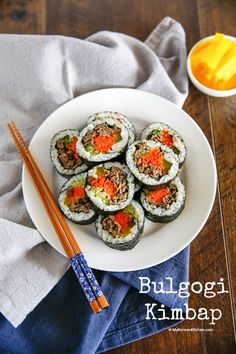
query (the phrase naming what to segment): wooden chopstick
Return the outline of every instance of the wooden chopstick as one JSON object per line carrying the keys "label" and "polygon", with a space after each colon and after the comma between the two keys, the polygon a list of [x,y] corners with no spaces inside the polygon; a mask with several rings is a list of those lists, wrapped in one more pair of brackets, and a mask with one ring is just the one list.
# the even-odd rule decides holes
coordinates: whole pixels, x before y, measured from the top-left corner
{"label": "wooden chopstick", "polygon": [[65,233],[76,255],[80,255],[80,264],[85,273],[89,273],[87,277],[88,282],[89,282],[92,289],[97,292],[97,298],[102,309],[110,306],[107,300],[103,294],[91,270],[88,266],[86,261],[84,258],[80,248],[79,248],[78,244],[75,239],[73,234],[70,229],[69,226],[61,212],[42,174],[28,148],[24,140],[15,123],[11,121],[11,126],[12,126],[17,137],[22,147],[25,154],[28,158],[32,166],[35,171],[42,186],[48,198],[53,210],[55,213],[59,221],[61,226]]}
{"label": "wooden chopstick", "polygon": [[[80,281],[82,274],[82,278],[86,278],[86,274],[89,275],[87,279],[83,279],[85,289],[82,290],[89,292],[90,296],[90,301],[93,297],[92,290],[97,290],[96,296],[94,300],[89,302],[95,313],[99,312],[103,308],[109,306],[109,305],[98,284],[92,272],[88,266],[78,245],[68,225],[60,211],[51,192],[48,187],[46,182],[32,156],[26,144],[14,122],[12,124],[8,124],[9,130],[13,138],[18,151],[32,179],[41,199],[54,228],[58,235],[65,251],[67,255],[71,260],[72,267],[78,267],[75,271]],[[77,257],[75,266],[75,256]],[[78,268],[80,273],[78,276]],[[89,280],[91,284],[87,284]],[[96,297],[99,302],[97,304]]]}
{"label": "wooden chopstick", "polygon": [[[45,207],[48,215],[52,223],[54,224],[63,247],[68,257],[70,258],[74,256],[74,252],[68,240],[65,235],[61,231],[60,224],[56,221],[58,220],[54,220],[54,216],[49,204],[48,205],[46,194],[42,192],[41,186],[38,184],[36,179],[32,178],[34,184],[37,189],[39,188],[41,192],[40,191],[39,196]],[[28,162],[22,150],[14,132],[10,124],[8,124],[8,127],[13,138],[18,151],[31,177],[32,176],[34,175],[34,172],[31,165]]]}
{"label": "wooden chopstick", "polygon": [[62,226],[64,231],[67,235],[72,248],[74,250],[74,254],[80,253],[81,251],[75,239],[73,234],[70,229],[55,200],[42,174],[38,167],[29,150],[24,140],[14,122],[11,122],[12,127],[13,127],[18,140],[22,147],[25,155],[27,156],[32,166],[39,178],[42,186],[45,191],[45,193],[47,196],[52,207],[54,212],[56,215]]}
{"label": "wooden chopstick", "polygon": [[[50,219],[54,228],[56,232],[59,237],[63,247],[68,257],[71,259],[75,256],[75,253],[63,231],[60,224],[54,214],[50,204],[48,201],[47,195],[40,184],[38,180],[34,170],[30,164],[28,159],[24,152],[22,146],[18,140],[12,126],[9,123],[8,126],[9,130],[13,138],[18,151],[32,179],[38,193]],[[101,311],[101,308],[98,303],[95,297],[90,297],[90,305],[95,314]],[[85,284],[81,285],[87,297],[87,291],[89,290],[89,286],[86,282],[86,279],[82,279]]]}

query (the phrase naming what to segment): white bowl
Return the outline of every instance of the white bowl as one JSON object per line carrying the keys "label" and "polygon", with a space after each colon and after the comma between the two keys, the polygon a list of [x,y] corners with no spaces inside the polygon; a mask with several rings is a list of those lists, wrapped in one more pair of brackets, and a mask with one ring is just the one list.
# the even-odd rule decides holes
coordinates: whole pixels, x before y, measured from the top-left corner
{"label": "white bowl", "polygon": [[[212,89],[206,86],[199,82],[193,74],[192,71],[190,58],[193,51],[199,44],[209,39],[214,38],[214,36],[213,35],[204,38],[199,41],[193,46],[188,55],[187,62],[187,71],[190,79],[194,86],[199,90],[205,94],[215,97],[227,97],[236,94],[236,88],[235,88],[228,90],[220,90]],[[230,39],[235,42],[236,42],[236,37],[225,35],[226,38]]]}

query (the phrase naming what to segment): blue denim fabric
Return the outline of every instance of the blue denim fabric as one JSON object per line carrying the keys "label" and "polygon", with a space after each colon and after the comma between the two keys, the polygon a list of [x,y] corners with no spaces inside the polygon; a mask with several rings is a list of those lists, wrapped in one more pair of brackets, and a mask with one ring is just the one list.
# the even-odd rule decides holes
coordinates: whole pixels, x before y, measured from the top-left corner
{"label": "blue denim fabric", "polygon": [[107,273],[99,271],[93,271],[110,303],[110,307],[97,315],[93,314],[82,291],[79,286],[75,275],[70,268],[61,280],[50,293],[25,320],[18,328],[15,328],[0,314],[0,354],[48,354],[52,353],[63,354],[67,353],[80,354],[89,354],[100,353],[159,332],[177,324],[180,320],[146,320],[146,310],[145,303],[157,303],[159,308],[163,303],[166,307],[166,316],[172,308],[185,308],[186,298],[181,298],[176,294],[155,294],[152,290],[147,294],[140,294],[140,276],[147,276],[153,281],[158,282],[165,281],[166,277],[173,277],[173,288],[177,289],[180,282],[188,281],[189,272],[189,246],[176,256],[161,264],[141,271],[117,273]]}

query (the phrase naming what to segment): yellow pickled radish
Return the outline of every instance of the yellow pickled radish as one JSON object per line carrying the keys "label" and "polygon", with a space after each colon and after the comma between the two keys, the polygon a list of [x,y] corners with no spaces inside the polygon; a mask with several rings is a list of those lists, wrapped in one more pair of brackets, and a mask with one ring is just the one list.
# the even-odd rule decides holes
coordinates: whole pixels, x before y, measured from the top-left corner
{"label": "yellow pickled radish", "polygon": [[193,51],[190,58],[191,62],[191,66],[193,74],[202,84],[210,88],[221,90],[236,88],[236,43],[233,41],[227,38],[221,33],[216,33],[213,39],[209,39],[199,44]]}
{"label": "yellow pickled radish", "polygon": [[[209,51],[205,54],[206,56],[206,58],[202,57],[202,60],[205,61],[206,59],[209,69],[215,70],[219,64],[221,60],[230,48],[232,45],[232,41],[229,40],[225,38],[221,39],[218,41],[217,42],[213,40],[214,44],[213,51]],[[215,53],[214,54],[214,55],[211,54]]]}
{"label": "yellow pickled radish", "polygon": [[211,40],[212,39],[209,39],[204,41],[200,43],[199,44],[199,45],[193,49],[192,56],[193,56],[198,53],[198,52],[203,50],[207,45],[208,47],[208,45]]}
{"label": "yellow pickled radish", "polygon": [[229,80],[236,72],[236,45],[230,49],[226,54],[224,58],[222,58],[222,62],[219,66],[219,68],[217,71],[216,76],[218,79]]}
{"label": "yellow pickled radish", "polygon": [[195,48],[194,49],[192,53],[191,58],[192,66],[195,63],[199,63],[199,59],[201,59],[202,54],[204,50],[208,45],[211,40],[207,40],[201,43]]}
{"label": "yellow pickled radish", "polygon": [[236,87],[236,73],[230,80],[226,81],[222,81],[219,86],[219,89],[222,90],[228,90],[233,88]]}

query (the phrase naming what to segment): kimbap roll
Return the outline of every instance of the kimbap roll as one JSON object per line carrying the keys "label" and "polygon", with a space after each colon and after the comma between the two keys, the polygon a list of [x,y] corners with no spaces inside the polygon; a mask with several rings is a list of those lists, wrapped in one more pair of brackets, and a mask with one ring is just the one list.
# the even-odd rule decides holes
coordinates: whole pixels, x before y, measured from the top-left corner
{"label": "kimbap roll", "polygon": [[173,152],[177,155],[179,160],[180,166],[182,166],[186,158],[187,152],[187,150],[184,142],[183,139],[178,132],[173,129],[166,124],[159,122],[155,123],[152,123],[147,126],[141,133],[141,139],[151,140],[160,142],[168,147],[173,150]]}
{"label": "kimbap roll", "polygon": [[117,121],[111,118],[103,118],[101,119],[97,119],[88,124],[81,132],[77,142],[77,150],[84,159],[89,162],[95,163],[99,163],[110,160],[120,155],[125,149],[127,145],[128,141],[128,130],[124,125]]}
{"label": "kimbap roll", "polygon": [[128,147],[126,154],[126,161],[129,168],[134,175],[140,182],[144,184],[150,188],[154,188],[164,186],[171,182],[175,178],[179,171],[179,163],[177,155],[169,148],[161,143],[150,140],[139,140],[134,143]]}
{"label": "kimbap roll", "polygon": [[123,251],[132,249],[139,241],[141,237],[143,231],[144,225],[144,212],[142,208],[139,203],[133,200],[129,205],[122,210],[113,215],[103,216],[99,216],[96,221],[96,227],[97,233],[101,240],[107,245],[112,248]]}
{"label": "kimbap roll", "polygon": [[101,164],[94,167],[88,171],[86,191],[87,195],[90,200],[91,204],[96,211],[101,214],[114,213],[119,210],[124,209],[131,201],[133,197],[134,193],[134,178],[127,166],[118,162],[106,162],[108,163]]}
{"label": "kimbap roll", "polygon": [[88,199],[85,192],[85,186],[86,182],[87,172],[82,173],[72,177],[63,185],[59,193],[58,202],[59,202],[59,206],[63,214],[70,220],[78,224],[88,224],[94,221],[96,217],[94,210],[91,207]]}
{"label": "kimbap roll", "polygon": [[135,140],[136,136],[136,131],[134,126],[130,120],[124,115],[122,113],[116,112],[106,111],[102,111],[104,112],[99,112],[92,115],[88,118],[88,124],[98,119],[106,118],[110,118],[109,117],[115,120],[116,120],[122,124],[127,128],[129,136],[128,144],[132,144]]}
{"label": "kimbap roll", "polygon": [[174,220],[179,216],[182,211],[184,207],[185,201],[185,188],[179,177],[176,177],[174,181],[173,181],[167,186],[159,189],[153,190],[148,189],[144,188],[141,194],[141,201],[142,205],[145,209],[147,218],[154,222],[164,223],[168,223]]}
{"label": "kimbap roll", "polygon": [[86,165],[76,149],[76,146],[79,135],[79,131],[74,129],[70,129],[68,130],[63,130],[59,132],[52,138],[50,146],[50,153],[51,159],[58,173],[65,177],[69,177],[84,171],[88,169],[88,166]]}

